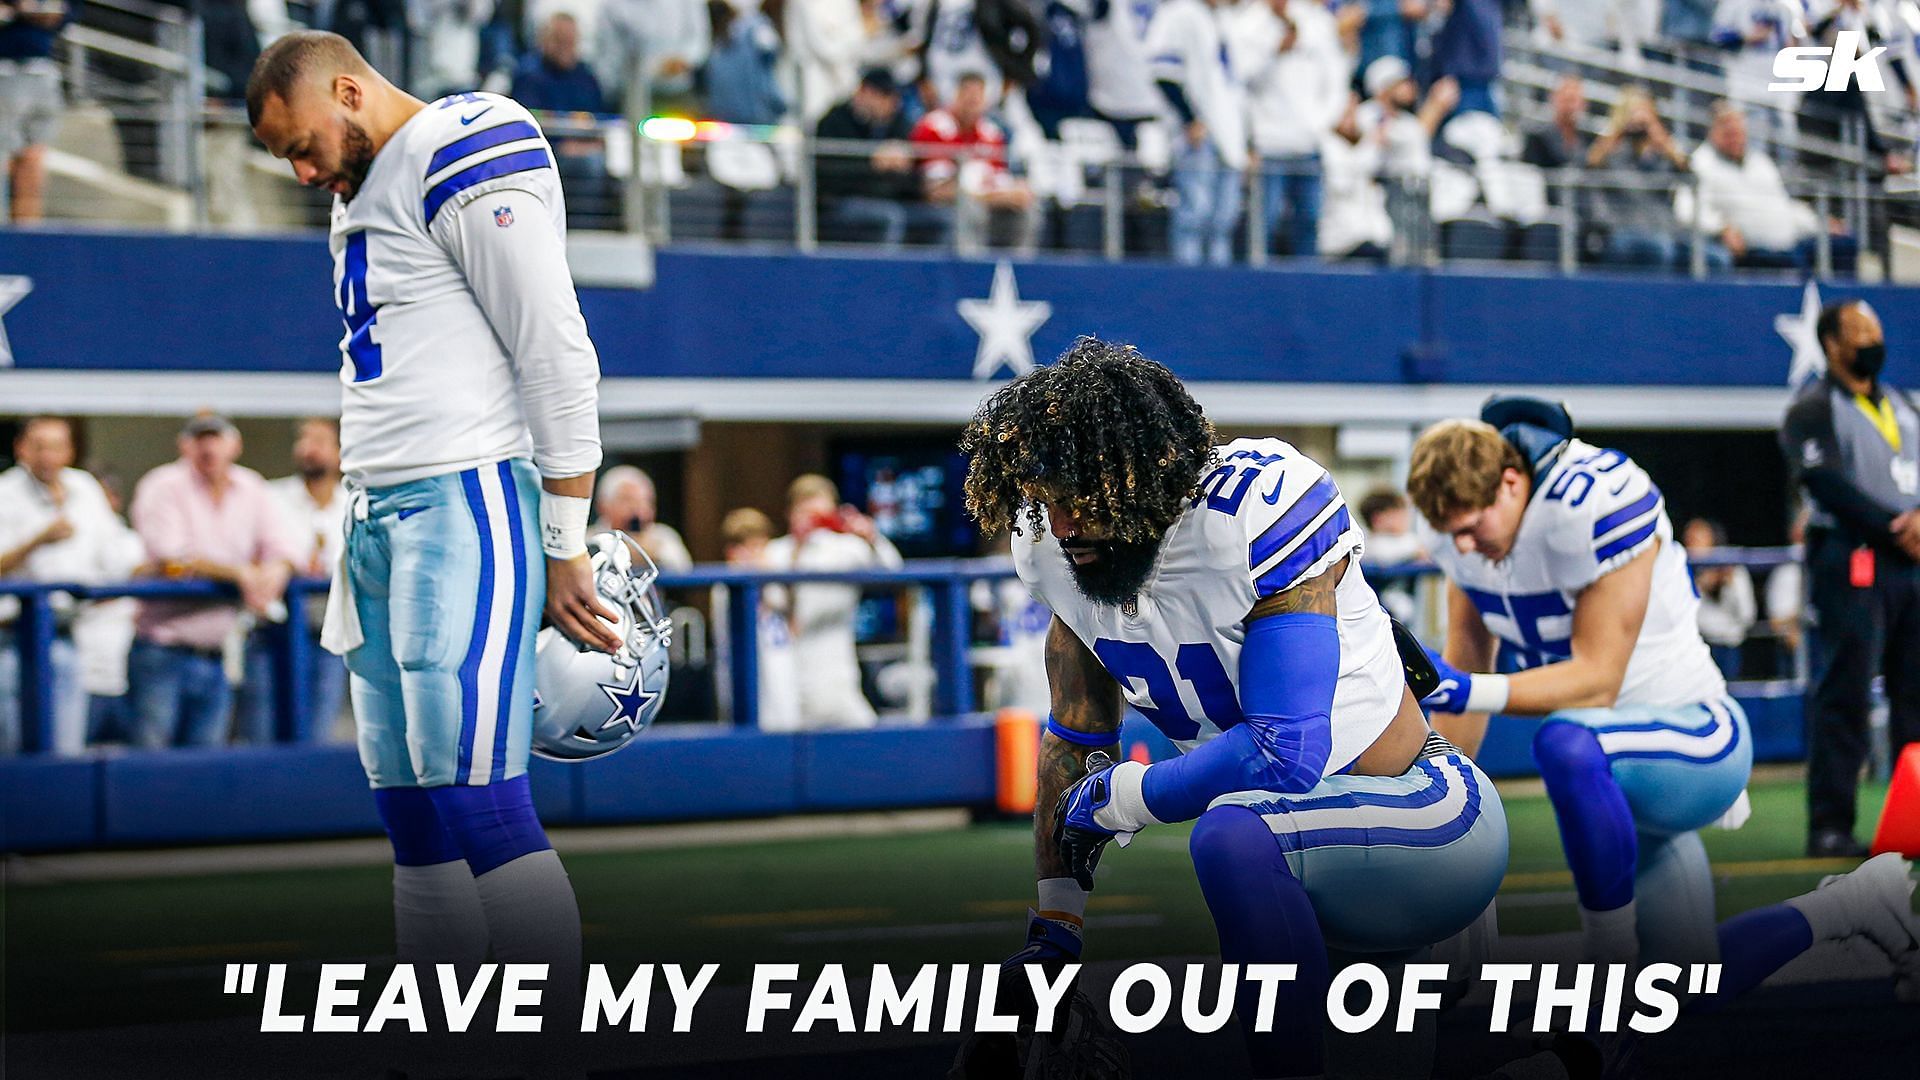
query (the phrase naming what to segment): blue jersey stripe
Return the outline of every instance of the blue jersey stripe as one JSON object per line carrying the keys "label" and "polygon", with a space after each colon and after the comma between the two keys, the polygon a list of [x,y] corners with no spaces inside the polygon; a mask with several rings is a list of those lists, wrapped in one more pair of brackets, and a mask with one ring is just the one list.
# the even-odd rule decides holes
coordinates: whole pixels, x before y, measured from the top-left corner
{"label": "blue jersey stripe", "polygon": [[497,466],[502,488],[514,577],[514,594],[510,625],[502,667],[503,676],[492,750],[493,764],[492,779],[497,782],[505,778],[507,763],[507,738],[516,711],[514,693],[522,635],[525,626],[528,583],[524,512],[510,461],[501,461]]}
{"label": "blue jersey stripe", "polygon": [[1598,540],[1614,529],[1636,518],[1654,507],[1660,501],[1660,492],[1655,486],[1640,499],[1625,507],[1616,510],[1599,519],[1595,524],[1592,535],[1594,540]]}
{"label": "blue jersey stripe", "polygon": [[1284,514],[1257,537],[1250,546],[1249,569],[1257,567],[1296,538],[1322,511],[1338,497],[1338,492],[1331,475],[1323,474]]}
{"label": "blue jersey stripe", "polygon": [[1655,533],[1658,525],[1657,514],[1640,527],[1596,549],[1596,561],[1604,563],[1619,553],[1633,549]]}
{"label": "blue jersey stripe", "polygon": [[430,176],[459,160],[484,150],[510,142],[541,137],[539,131],[532,123],[525,121],[514,121],[480,130],[449,143],[433,154],[424,176]]}
{"label": "blue jersey stripe", "polygon": [[1255,584],[1257,594],[1264,596],[1291,587],[1299,577],[1336,545],[1341,537],[1352,525],[1347,507],[1341,506],[1334,514],[1328,517],[1309,539],[1257,580]]}
{"label": "blue jersey stripe", "polygon": [[476,531],[480,559],[476,598],[469,644],[458,673],[461,719],[454,783],[471,783],[478,696],[477,677],[485,647],[491,616],[494,581],[494,555],[490,521],[481,487],[478,470],[467,470],[459,475]]}
{"label": "blue jersey stripe", "polygon": [[544,146],[504,155],[478,163],[452,175],[433,187],[424,199],[424,216],[426,223],[431,224],[440,208],[450,199],[462,191],[488,180],[507,175],[551,167],[551,158]]}

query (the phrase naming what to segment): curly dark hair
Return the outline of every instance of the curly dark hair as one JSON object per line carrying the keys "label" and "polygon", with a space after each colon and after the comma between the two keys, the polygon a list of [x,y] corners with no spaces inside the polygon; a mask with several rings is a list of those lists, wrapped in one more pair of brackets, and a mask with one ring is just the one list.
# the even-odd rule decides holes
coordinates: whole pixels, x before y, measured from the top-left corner
{"label": "curly dark hair", "polygon": [[1021,517],[1037,532],[1042,528],[1040,495],[1065,502],[1079,519],[1101,524],[1118,543],[1154,542],[1181,516],[1215,458],[1215,430],[1176,375],[1130,346],[1083,336],[1052,365],[1024,375],[992,394],[980,407],[961,439],[960,449],[971,458],[965,488],[967,508],[990,536],[1006,529],[1022,534]]}

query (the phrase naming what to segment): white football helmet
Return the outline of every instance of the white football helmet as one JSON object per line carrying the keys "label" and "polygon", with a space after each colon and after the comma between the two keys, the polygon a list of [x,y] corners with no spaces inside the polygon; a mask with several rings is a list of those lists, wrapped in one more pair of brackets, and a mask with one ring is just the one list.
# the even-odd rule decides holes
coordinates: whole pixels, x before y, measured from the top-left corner
{"label": "white football helmet", "polygon": [[659,569],[636,542],[622,532],[599,533],[589,541],[595,585],[600,598],[620,617],[615,632],[625,644],[613,655],[580,646],[551,625],[539,631],[536,646],[532,752],[557,761],[581,761],[606,755],[623,747],[648,726],[661,709],[668,686],[671,625],[655,585]]}

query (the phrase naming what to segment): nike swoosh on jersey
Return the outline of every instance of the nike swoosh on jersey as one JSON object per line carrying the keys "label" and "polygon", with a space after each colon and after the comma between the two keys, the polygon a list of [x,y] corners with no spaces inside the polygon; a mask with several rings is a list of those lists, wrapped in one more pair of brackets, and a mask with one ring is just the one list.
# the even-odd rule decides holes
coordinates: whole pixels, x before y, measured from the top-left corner
{"label": "nike swoosh on jersey", "polygon": [[1632,478],[1630,477],[1623,477],[1619,485],[1612,489],[1611,494],[1616,496],[1620,494],[1628,485]]}
{"label": "nike swoosh on jersey", "polygon": [[1276,480],[1271,490],[1262,496],[1267,505],[1276,505],[1279,499],[1280,493],[1284,483],[1284,473],[1283,471],[1276,476]]}
{"label": "nike swoosh on jersey", "polygon": [[489,106],[470,116],[464,116],[459,119],[463,126],[469,125],[491,110],[492,106]]}

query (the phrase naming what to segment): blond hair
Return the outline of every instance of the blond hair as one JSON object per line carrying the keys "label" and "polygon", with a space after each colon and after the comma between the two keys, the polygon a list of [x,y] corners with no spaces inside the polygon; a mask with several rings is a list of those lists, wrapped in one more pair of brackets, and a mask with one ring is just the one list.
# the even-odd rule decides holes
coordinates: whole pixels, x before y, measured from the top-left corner
{"label": "blond hair", "polygon": [[840,500],[838,490],[834,483],[823,475],[810,473],[797,477],[790,485],[787,491],[787,499],[789,508],[812,498],[824,498],[837,506]]}
{"label": "blond hair", "polygon": [[723,543],[727,548],[757,540],[770,540],[775,536],[773,522],[765,513],[753,508],[739,508],[730,512],[724,517],[721,528]]}
{"label": "blond hair", "polygon": [[1525,474],[1527,467],[1518,450],[1491,426],[1478,420],[1450,419],[1434,425],[1421,434],[1413,447],[1407,488],[1409,497],[1425,518],[1437,528],[1445,528],[1445,523],[1456,515],[1480,510],[1492,505],[1506,468],[1515,468]]}

